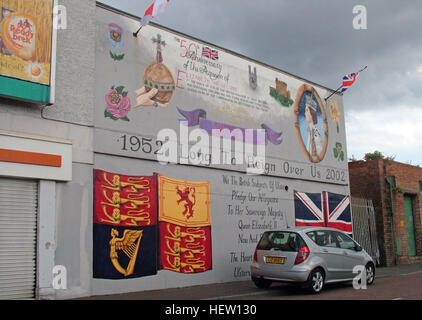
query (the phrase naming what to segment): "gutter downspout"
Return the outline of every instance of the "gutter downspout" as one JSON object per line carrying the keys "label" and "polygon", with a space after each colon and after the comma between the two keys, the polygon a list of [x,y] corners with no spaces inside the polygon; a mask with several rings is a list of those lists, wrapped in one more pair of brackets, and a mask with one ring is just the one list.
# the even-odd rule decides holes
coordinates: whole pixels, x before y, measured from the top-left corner
{"label": "gutter downspout", "polygon": [[393,240],[392,243],[393,250],[394,260],[395,265],[397,265],[397,260],[396,245],[395,241],[396,242],[395,236],[393,219],[394,215],[394,211],[393,194],[393,183],[386,177],[385,179],[387,183],[389,186],[390,199],[391,209],[391,221],[390,221],[392,233]]}

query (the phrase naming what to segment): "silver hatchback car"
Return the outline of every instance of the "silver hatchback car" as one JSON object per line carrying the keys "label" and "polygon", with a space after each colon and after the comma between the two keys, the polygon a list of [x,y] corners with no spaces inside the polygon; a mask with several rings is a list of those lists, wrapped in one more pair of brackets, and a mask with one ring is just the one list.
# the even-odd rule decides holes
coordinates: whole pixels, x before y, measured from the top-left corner
{"label": "silver hatchback car", "polygon": [[350,237],[345,233],[336,229],[321,227],[295,227],[274,231],[268,231],[263,234],[255,250],[253,262],[251,266],[251,278],[258,288],[268,288],[272,282],[281,282],[300,283],[315,293],[319,293],[327,283],[351,281],[358,275],[353,270],[355,266],[364,266],[366,273],[366,281],[368,285],[373,284],[375,277],[375,264],[372,258]]}

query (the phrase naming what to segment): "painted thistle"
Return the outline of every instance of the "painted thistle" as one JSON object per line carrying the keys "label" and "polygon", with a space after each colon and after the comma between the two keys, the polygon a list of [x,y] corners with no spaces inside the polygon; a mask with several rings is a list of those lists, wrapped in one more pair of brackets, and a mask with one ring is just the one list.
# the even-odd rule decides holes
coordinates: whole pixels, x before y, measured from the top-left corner
{"label": "painted thistle", "polygon": [[344,151],[342,149],[342,144],[338,142],[337,141],[336,146],[333,150],[334,152],[334,157],[338,159],[338,161],[344,161]]}
{"label": "painted thistle", "polygon": [[110,118],[113,120],[118,120],[120,119],[126,121],[130,121],[127,116],[131,108],[131,101],[127,96],[128,92],[124,90],[124,86],[115,87],[113,86],[110,91],[106,94],[105,98],[106,104],[106,108],[104,114],[105,118]]}
{"label": "painted thistle", "polygon": [[118,61],[122,60],[124,58],[125,54],[119,54],[119,51],[123,49],[124,43],[124,39],[123,30],[119,25],[112,23],[111,23],[107,26],[109,27],[107,35],[108,37],[109,42],[112,48],[110,51],[110,55],[113,60]]}
{"label": "painted thistle", "polygon": [[341,114],[339,110],[339,107],[338,102],[334,101],[330,101],[330,105],[329,108],[332,120],[337,126],[337,131],[339,134],[339,129]]}

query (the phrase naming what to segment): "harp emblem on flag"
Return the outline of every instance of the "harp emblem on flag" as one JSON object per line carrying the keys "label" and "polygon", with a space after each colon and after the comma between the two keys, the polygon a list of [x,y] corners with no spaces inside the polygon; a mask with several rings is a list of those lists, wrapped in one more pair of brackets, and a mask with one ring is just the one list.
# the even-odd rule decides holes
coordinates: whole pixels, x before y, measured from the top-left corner
{"label": "harp emblem on flag", "polygon": [[[143,231],[129,230],[124,231],[123,237],[119,238],[118,239],[119,233],[115,228],[111,230],[110,253],[110,258],[114,267],[116,268],[116,270],[125,276],[129,276],[134,273],[135,264],[138,254],[141,239],[143,235]],[[118,252],[121,251],[129,258],[129,262],[126,269],[122,267],[119,261]]]}

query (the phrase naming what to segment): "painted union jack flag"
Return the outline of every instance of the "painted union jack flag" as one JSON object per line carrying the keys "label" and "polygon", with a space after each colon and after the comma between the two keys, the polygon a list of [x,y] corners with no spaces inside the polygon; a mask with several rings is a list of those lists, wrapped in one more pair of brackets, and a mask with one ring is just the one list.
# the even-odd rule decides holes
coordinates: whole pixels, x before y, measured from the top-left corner
{"label": "painted union jack flag", "polygon": [[216,50],[211,49],[208,47],[203,47],[202,52],[202,56],[212,60],[218,60],[219,56],[218,51]]}
{"label": "painted union jack flag", "polygon": [[307,193],[295,191],[294,193],[296,226],[305,226],[328,227],[339,229],[351,235],[352,233],[352,223],[350,205],[350,197],[338,194],[328,192],[316,193]]}
{"label": "painted union jack flag", "polygon": [[353,85],[357,78],[358,74],[366,69],[368,67],[365,67],[365,68],[355,73],[352,73],[347,75],[343,77],[343,82],[341,90],[341,93],[345,92],[345,91]]}
{"label": "painted union jack flag", "polygon": [[325,226],[322,201],[322,197],[321,193],[307,193],[294,191],[295,207],[296,226],[317,226],[319,227]]}

